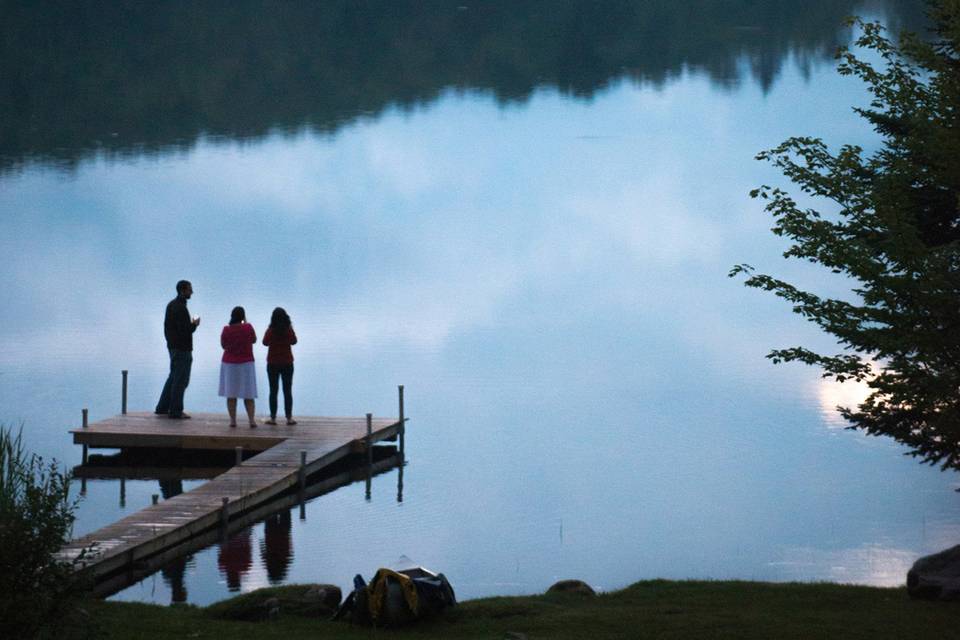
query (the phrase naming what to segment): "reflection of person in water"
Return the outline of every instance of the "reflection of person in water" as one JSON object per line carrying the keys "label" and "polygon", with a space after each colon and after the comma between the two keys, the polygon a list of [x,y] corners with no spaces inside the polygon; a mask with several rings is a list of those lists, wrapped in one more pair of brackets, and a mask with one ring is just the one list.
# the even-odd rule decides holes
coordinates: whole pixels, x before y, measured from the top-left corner
{"label": "reflection of person in water", "polygon": [[242,576],[250,570],[252,563],[252,553],[250,536],[251,530],[247,528],[238,532],[226,541],[220,543],[218,555],[218,566],[221,572],[226,578],[229,591],[236,591],[240,589]]}
{"label": "reflection of person in water", "polygon": [[[187,601],[187,591],[184,578],[187,565],[192,559],[192,555],[175,559],[161,569],[162,576],[171,590],[171,604],[183,603]],[[164,500],[171,498],[182,493],[182,480],[176,478],[159,480],[160,488]]]}
{"label": "reflection of person in water", "polygon": [[260,545],[260,553],[262,561],[266,568],[268,579],[271,584],[278,584],[286,577],[288,568],[292,559],[291,530],[291,514],[288,508],[267,518],[264,523],[264,537]]}
{"label": "reflection of person in water", "polygon": [[184,578],[187,565],[192,556],[186,556],[172,561],[162,568],[161,571],[164,580],[171,589],[171,604],[184,603],[187,601],[187,591]]}

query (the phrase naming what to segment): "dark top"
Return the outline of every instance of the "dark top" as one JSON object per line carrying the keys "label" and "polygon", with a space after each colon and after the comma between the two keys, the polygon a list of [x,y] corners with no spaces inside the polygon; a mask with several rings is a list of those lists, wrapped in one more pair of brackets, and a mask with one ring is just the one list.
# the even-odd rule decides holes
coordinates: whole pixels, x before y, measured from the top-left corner
{"label": "dark top", "polygon": [[251,324],[243,322],[225,326],[222,331],[221,338],[221,346],[225,349],[221,362],[235,364],[254,361],[252,347],[256,342],[256,336],[255,331]]}
{"label": "dark top", "polygon": [[166,308],[164,323],[164,332],[168,348],[180,351],[192,351],[192,334],[197,328],[192,322],[184,298],[179,296],[169,302]]}
{"label": "dark top", "polygon": [[289,328],[285,335],[275,334],[269,326],[263,337],[263,344],[268,347],[267,364],[282,366],[292,364],[294,360],[290,346],[297,343],[297,337],[292,327]]}

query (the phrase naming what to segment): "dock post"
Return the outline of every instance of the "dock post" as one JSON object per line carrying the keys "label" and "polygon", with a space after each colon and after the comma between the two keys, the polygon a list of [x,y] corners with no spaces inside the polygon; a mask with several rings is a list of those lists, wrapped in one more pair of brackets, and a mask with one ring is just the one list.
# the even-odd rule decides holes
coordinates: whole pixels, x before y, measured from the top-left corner
{"label": "dock post", "polygon": [[402,454],[398,454],[398,466],[397,489],[397,503],[403,503],[403,484],[404,462]]}
{"label": "dock post", "polygon": [[235,465],[241,465],[243,458],[243,446],[235,446]]}
{"label": "dock post", "polygon": [[[83,407],[82,412],[82,428],[86,429],[88,426],[88,409]],[[86,465],[88,461],[88,445],[84,443],[82,450],[82,464]],[[84,493],[85,491],[85,482],[84,484]]]}
{"label": "dock post", "polygon": [[306,466],[307,450],[300,450],[300,456],[299,479],[299,492],[298,496],[299,502],[299,518],[302,522],[306,520],[305,500],[306,480]]}
{"label": "dock post", "polygon": [[367,412],[366,417],[367,434],[366,438],[367,460],[365,490],[365,497],[368,502],[371,498],[372,478],[373,451],[372,440],[372,414]]}
{"label": "dock post", "polygon": [[[300,453],[299,482],[299,489],[302,495],[305,490],[306,484],[306,464],[307,450],[301,450]],[[303,498],[301,494],[301,502]]]}
{"label": "dock post", "polygon": [[372,423],[372,413],[366,413],[366,447],[368,468],[372,466],[373,460]]}
{"label": "dock post", "polygon": [[157,494],[152,494],[152,503],[153,505],[157,505],[159,500],[159,495]]}
{"label": "dock post", "polygon": [[126,506],[126,495],[125,478],[121,477],[120,482],[120,507],[123,508]]}
{"label": "dock post", "polygon": [[222,504],[220,512],[220,517],[222,532],[225,536],[227,529],[228,521],[229,517],[228,513],[228,509],[229,497],[221,497]]}
{"label": "dock post", "polygon": [[404,385],[398,385],[399,411],[399,451],[401,460],[401,464],[404,459],[405,441],[405,428],[404,405]]}
{"label": "dock post", "polygon": [[127,406],[128,384],[128,370],[122,370],[122,391],[121,412],[122,416],[127,414]]}

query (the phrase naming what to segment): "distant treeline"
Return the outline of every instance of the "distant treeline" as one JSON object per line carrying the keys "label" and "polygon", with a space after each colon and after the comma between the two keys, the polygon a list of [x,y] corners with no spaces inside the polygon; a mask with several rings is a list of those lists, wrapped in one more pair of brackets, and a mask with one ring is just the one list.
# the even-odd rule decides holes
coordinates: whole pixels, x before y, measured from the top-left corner
{"label": "distant treeline", "polygon": [[[842,18],[863,8],[861,0],[604,0],[600,2],[565,0],[500,0],[443,2],[423,0],[289,2],[278,0],[111,2],[84,1],[0,0],[0,173],[33,162],[69,167],[92,154],[143,154],[190,147],[201,134],[247,140],[277,129],[331,131],[360,117],[378,115],[385,107],[426,103],[447,89],[487,91],[501,101],[524,101],[537,88],[550,87],[570,95],[588,97],[621,77],[658,85],[687,67],[704,72],[720,84],[739,80],[746,59],[751,77],[768,88],[789,54],[803,60],[828,58],[842,38]],[[921,0],[874,2],[897,18],[916,16]]]}

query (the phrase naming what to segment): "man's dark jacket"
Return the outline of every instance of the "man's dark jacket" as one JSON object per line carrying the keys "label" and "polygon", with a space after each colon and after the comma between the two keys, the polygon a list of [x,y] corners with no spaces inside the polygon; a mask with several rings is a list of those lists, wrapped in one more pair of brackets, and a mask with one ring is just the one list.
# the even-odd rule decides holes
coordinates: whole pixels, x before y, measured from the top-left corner
{"label": "man's dark jacket", "polygon": [[166,310],[164,324],[164,333],[166,338],[168,349],[183,351],[192,351],[192,335],[197,327],[192,323],[185,299],[179,296],[168,303]]}

